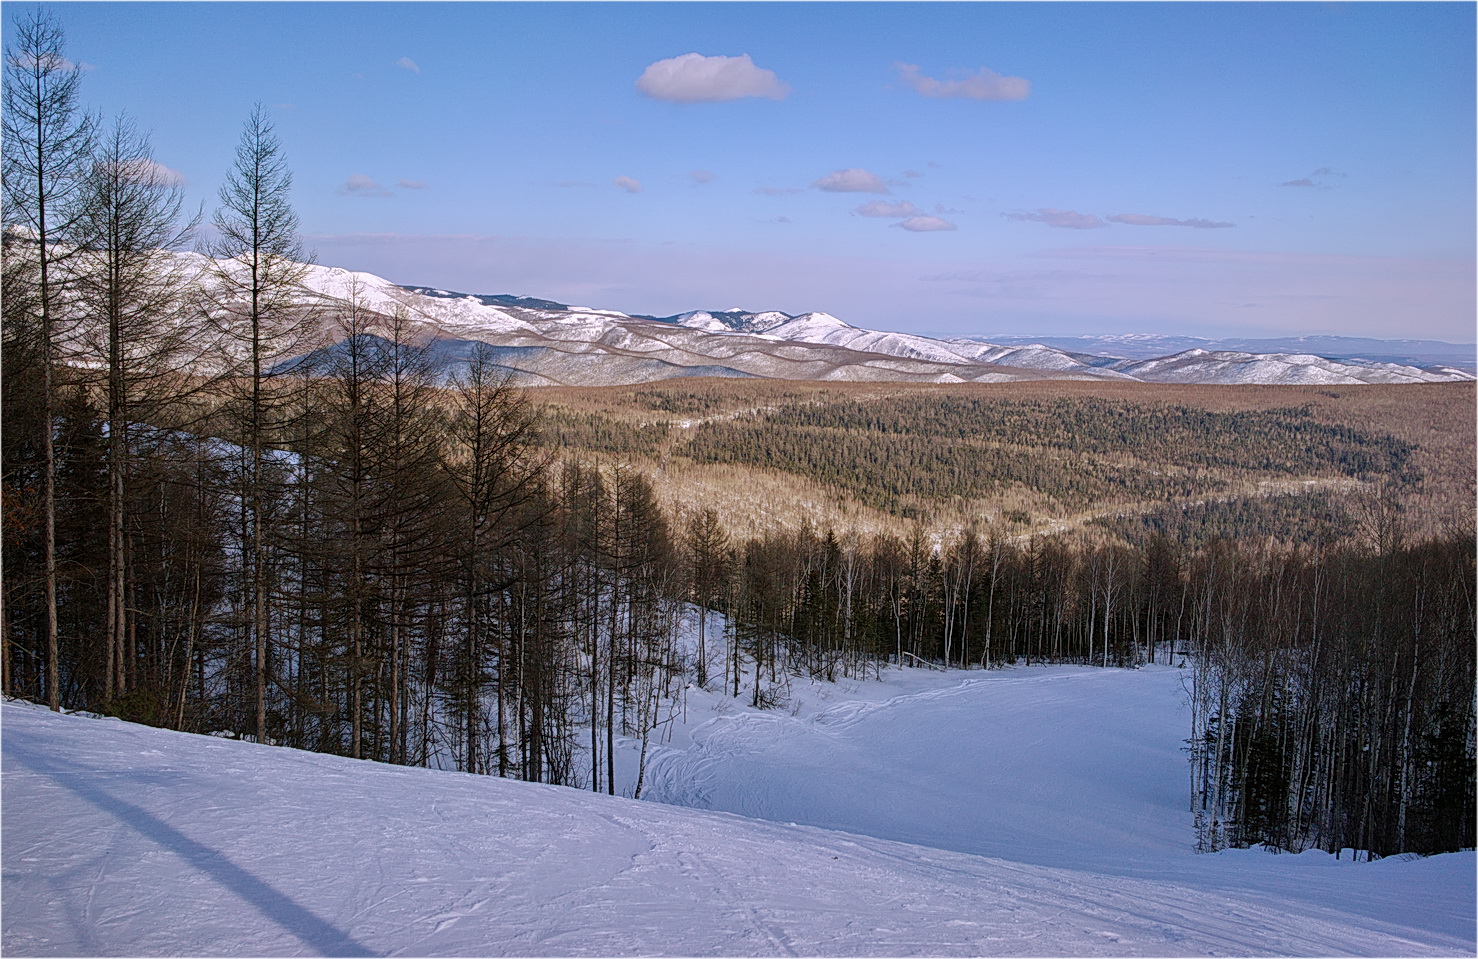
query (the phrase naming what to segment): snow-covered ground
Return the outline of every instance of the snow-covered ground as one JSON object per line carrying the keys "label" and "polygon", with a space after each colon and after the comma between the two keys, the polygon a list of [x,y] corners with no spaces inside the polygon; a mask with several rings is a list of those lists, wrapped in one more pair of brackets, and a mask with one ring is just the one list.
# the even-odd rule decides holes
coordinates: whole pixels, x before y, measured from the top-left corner
{"label": "snow-covered ground", "polygon": [[[1163,667],[1131,671],[1054,667],[978,672],[884,671],[884,682],[792,683],[790,708],[756,713],[717,693],[694,689],[648,758],[646,802],[468,775],[393,767],[7,705],[3,706],[3,951],[8,955],[1177,955],[1472,955],[1475,949],[1474,854],[1356,864],[1320,853],[1280,856],[1252,850],[1193,855],[1183,754],[1182,670]],[[634,782],[636,744],[623,745],[627,786]]]}

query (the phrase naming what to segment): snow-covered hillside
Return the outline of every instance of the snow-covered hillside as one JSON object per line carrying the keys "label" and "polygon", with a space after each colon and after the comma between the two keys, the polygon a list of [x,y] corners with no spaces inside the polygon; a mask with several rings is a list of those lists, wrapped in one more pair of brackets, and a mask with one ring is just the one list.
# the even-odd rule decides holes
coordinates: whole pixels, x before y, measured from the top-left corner
{"label": "snow-covered hillside", "polygon": [[1090,336],[1027,336],[1019,334],[986,334],[965,339],[969,341],[1011,346],[1038,343],[1063,350],[1131,360],[1151,359],[1195,349],[1211,352],[1231,351],[1268,354],[1312,354],[1335,360],[1361,360],[1415,366],[1430,370],[1446,367],[1472,374],[1478,367],[1478,351],[1472,343],[1458,344],[1430,340],[1388,339],[1331,335],[1313,335],[1293,337],[1237,338],[1210,339],[1191,336],[1156,334],[1113,334]]}
{"label": "snow-covered hillside", "polygon": [[[596,795],[578,790],[374,764],[8,705],[3,706],[3,948],[7,955],[373,955],[1471,955],[1474,950],[1474,854],[1361,864],[1313,852],[1291,857],[1250,850],[1195,856],[1185,806],[1181,671],[1165,667],[1128,671],[1053,666],[978,673],[885,670],[884,682],[794,683],[789,709],[755,713],[716,693],[693,689],[648,768],[648,795],[668,802],[734,810],[746,816]],[[625,744],[629,782],[637,751]]]}
{"label": "snow-covered hillside", "polygon": [[1193,349],[1170,356],[1116,365],[1113,369],[1143,381],[1174,383],[1318,385],[1350,385],[1376,383],[1440,382],[1451,379],[1472,379],[1470,375],[1451,370],[1442,373],[1391,363],[1337,361],[1310,354],[1269,354]]}
{"label": "snow-covered hillside", "polygon": [[[604,308],[571,306],[536,297],[466,294],[433,288],[397,285],[377,275],[309,264],[304,267],[299,301],[318,308],[321,336],[303,350],[331,349],[338,334],[333,319],[352,299],[359,309],[401,318],[402,334],[434,343],[447,377],[463,368],[477,341],[496,347],[495,362],[519,385],[622,385],[686,376],[723,376],[835,381],[963,383],[1055,378],[1193,383],[1413,383],[1474,379],[1466,370],[1443,366],[1427,368],[1370,361],[1331,361],[1318,356],[1191,351],[1139,359],[1064,350],[1044,343],[1001,345],[964,338],[949,340],[855,327],[827,313],[812,312],[794,316],[780,312],[698,311],[663,318],[632,315]],[[208,261],[196,254],[179,254],[183,268],[208,278]]]}

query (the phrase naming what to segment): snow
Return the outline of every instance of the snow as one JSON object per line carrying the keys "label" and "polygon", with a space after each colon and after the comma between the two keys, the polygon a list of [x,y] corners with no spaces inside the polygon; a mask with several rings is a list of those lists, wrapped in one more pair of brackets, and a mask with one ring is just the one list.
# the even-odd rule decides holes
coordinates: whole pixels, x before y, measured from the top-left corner
{"label": "snow", "polygon": [[1355,385],[1369,383],[1407,383],[1438,382],[1464,378],[1398,364],[1363,361],[1356,363],[1337,361],[1311,354],[1261,353],[1192,349],[1170,356],[1117,365],[1119,371],[1150,382],[1309,385]]}
{"label": "snow", "polygon": [[[884,681],[790,682],[788,708],[757,712],[715,691],[689,688],[665,743],[653,744],[647,776],[649,803],[558,787],[363,762],[70,715],[12,702],[3,705],[3,950],[10,955],[1119,955],[1449,955],[1474,953],[1474,854],[1356,864],[1322,854],[1192,853],[1185,774],[1182,669],[1031,668],[989,671],[884,670]],[[627,790],[633,784],[638,744],[624,741],[618,761]]]}

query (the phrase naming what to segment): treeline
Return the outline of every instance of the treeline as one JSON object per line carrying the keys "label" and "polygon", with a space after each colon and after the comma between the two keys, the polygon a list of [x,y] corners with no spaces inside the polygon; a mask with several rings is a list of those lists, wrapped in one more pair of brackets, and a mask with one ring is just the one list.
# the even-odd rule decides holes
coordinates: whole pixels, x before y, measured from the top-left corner
{"label": "treeline", "polygon": [[1371,511],[1371,496],[1336,495],[1326,490],[1219,498],[1185,504],[1173,503],[1128,515],[1098,517],[1089,524],[1140,545],[1157,535],[1166,536],[1182,548],[1201,546],[1217,539],[1240,540],[1252,543],[1265,540],[1312,545],[1346,543],[1361,535],[1362,517]]}
{"label": "treeline", "polygon": [[784,705],[786,681],[774,663],[819,677],[862,676],[881,662],[969,667],[1056,662],[1132,667],[1149,662],[1192,666],[1192,793],[1201,850],[1261,844],[1290,851],[1360,849],[1370,856],[1457,850],[1475,845],[1475,542],[1471,530],[1416,544],[1402,544],[1395,520],[1376,545],[1250,546],[1225,538],[1192,550],[1157,534],[1138,544],[1044,535],[1020,544],[970,530],[935,544],[920,525],[908,538],[840,536],[831,531],[772,532],[735,550],[727,603],[738,650],[753,662],[752,703]]}
{"label": "treeline", "polygon": [[1474,847],[1474,774],[1474,539],[1468,535],[1378,551],[1345,548],[1321,552],[1295,551],[1249,563],[1246,556],[1220,543],[1199,560],[1207,574],[1187,587],[1195,591],[1195,620],[1189,635],[1196,664],[1191,752],[1199,847],[1205,850],[1262,843],[1280,849],[1364,850],[1371,857],[1411,851],[1434,852]]}

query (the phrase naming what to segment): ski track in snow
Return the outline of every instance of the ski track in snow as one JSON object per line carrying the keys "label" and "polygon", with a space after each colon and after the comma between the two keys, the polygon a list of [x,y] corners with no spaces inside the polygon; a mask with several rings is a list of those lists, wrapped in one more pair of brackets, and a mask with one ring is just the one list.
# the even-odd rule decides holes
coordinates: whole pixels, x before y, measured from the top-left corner
{"label": "ski track in snow", "polygon": [[[687,720],[668,745],[652,745],[647,796],[699,809],[453,773],[403,768],[158,730],[6,703],[3,722],[3,951],[8,955],[1051,955],[1473,955],[1474,854],[1355,864],[1318,853],[1276,856],[1257,851],[1192,854],[1180,734],[1180,670],[1050,667],[980,673],[888,671],[886,683],[798,684],[796,713],[743,711],[719,695],[690,689]],[[630,741],[621,761],[634,770]]]}

